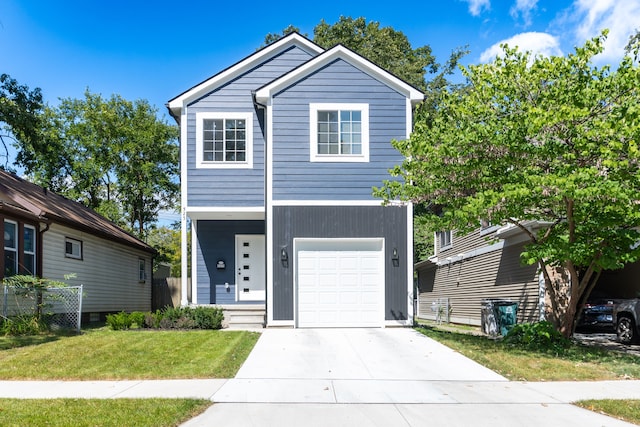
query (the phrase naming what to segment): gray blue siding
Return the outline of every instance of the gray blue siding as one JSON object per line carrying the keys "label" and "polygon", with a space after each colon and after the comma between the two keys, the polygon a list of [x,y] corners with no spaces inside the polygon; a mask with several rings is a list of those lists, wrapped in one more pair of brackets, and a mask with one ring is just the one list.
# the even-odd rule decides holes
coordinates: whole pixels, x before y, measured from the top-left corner
{"label": "gray blue siding", "polygon": [[[284,206],[273,208],[273,252],[278,255],[282,247],[293,248],[293,238],[385,238],[385,320],[407,320],[407,314],[407,214],[406,207],[358,206],[339,207],[335,206]],[[278,257],[272,260],[273,266],[273,320],[294,320],[294,298],[293,265],[283,266]],[[395,266],[391,259],[392,248],[397,248],[400,262]]]}
{"label": "gray blue siding", "polygon": [[[380,187],[384,179],[390,179],[388,170],[404,160],[399,152],[391,146],[392,139],[406,139],[406,98],[382,83],[342,60],[337,60],[275,96],[273,102],[273,200],[372,200],[372,186]],[[310,163],[310,127],[309,103],[369,103],[370,162],[366,163]]]}
{"label": "gray blue siding", "polygon": [[[198,241],[197,252],[197,280],[198,304],[229,304],[234,302],[235,295],[233,287],[228,294],[224,288],[224,283],[234,284],[236,279],[235,254],[235,235],[240,234],[264,234],[265,230],[264,221],[209,221],[201,220],[196,223]],[[224,260],[226,265],[225,270],[217,270],[216,265],[218,260]],[[220,285],[216,296],[215,285]]]}
{"label": "gray blue siding", "polygon": [[[264,173],[264,122],[263,111],[255,108],[253,101],[252,92],[311,58],[311,56],[300,48],[294,47],[274,57],[188,106],[187,122],[182,125],[187,127],[187,202],[190,207],[227,207],[231,206],[246,207],[264,206]],[[253,112],[253,169],[196,169],[196,116],[197,112]]]}

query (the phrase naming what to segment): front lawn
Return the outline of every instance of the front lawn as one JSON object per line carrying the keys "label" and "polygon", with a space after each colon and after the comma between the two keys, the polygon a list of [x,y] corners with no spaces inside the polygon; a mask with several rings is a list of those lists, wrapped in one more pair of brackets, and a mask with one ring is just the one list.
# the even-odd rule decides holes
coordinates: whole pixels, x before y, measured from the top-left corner
{"label": "front lawn", "polygon": [[207,400],[183,399],[105,399],[101,400],[87,399],[37,399],[33,400],[13,399],[0,399],[0,424],[4,427],[22,427],[26,425],[33,427],[45,426],[50,427],[85,426],[118,427],[122,426],[157,427],[171,427],[179,425],[201,413],[212,404]]}
{"label": "front lawn", "polygon": [[440,330],[435,327],[418,327],[418,331],[440,342],[511,380],[526,381],[584,381],[634,379],[640,379],[640,356],[627,355],[602,349],[574,344],[562,352],[541,349],[537,350],[525,349],[485,337]]}
{"label": "front lawn", "polygon": [[200,330],[178,331],[152,331],[146,330],[124,331],[114,331],[104,328],[90,329],[77,336],[7,337],[0,337],[0,379],[7,380],[104,380],[149,379],[210,378],[233,378],[259,338],[259,333],[243,331]]}

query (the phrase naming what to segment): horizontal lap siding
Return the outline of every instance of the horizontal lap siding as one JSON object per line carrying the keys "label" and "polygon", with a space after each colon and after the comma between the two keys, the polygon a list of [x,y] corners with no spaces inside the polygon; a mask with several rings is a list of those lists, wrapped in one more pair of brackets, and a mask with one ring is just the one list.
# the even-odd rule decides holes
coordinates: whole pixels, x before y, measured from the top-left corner
{"label": "horizontal lap siding", "polygon": [[[265,234],[264,221],[213,221],[201,220],[196,223],[197,240],[198,244],[196,250],[198,304],[217,303],[214,289],[214,285],[234,284],[236,279],[235,252],[235,234]],[[225,270],[218,270],[216,266],[218,260],[224,260],[226,265]]]}
{"label": "horizontal lap siding", "polygon": [[[264,167],[265,157],[264,133],[261,127],[264,112],[254,107],[252,92],[311,58],[311,56],[298,48],[292,48],[256,67],[240,77],[195,102],[188,107],[187,125],[187,163],[188,167],[187,178],[187,202],[190,207],[249,207],[264,206]],[[197,112],[253,112],[253,169],[196,169],[196,116]]]}
{"label": "horizontal lap siding", "polygon": [[[83,312],[151,311],[152,262],[150,254],[133,248],[69,228],[53,224],[43,236],[43,277],[50,279],[64,281],[72,286],[84,285]],[[65,257],[65,237],[82,241],[82,251],[83,259],[79,260]],[[139,258],[145,258],[146,276],[146,283],[139,283]],[[75,278],[65,280],[64,275],[75,274]]]}
{"label": "horizontal lap siding", "polygon": [[[279,255],[281,248],[287,248],[291,262],[293,262],[293,238],[372,238],[381,237],[385,239],[385,320],[407,320],[407,249],[407,207],[388,207],[376,206],[360,207],[356,206],[342,207],[320,206],[288,207],[282,206],[273,208],[273,253]],[[294,296],[293,265],[283,266],[278,256],[273,259],[273,275],[274,320],[294,320]],[[393,248],[397,248],[400,262],[397,266],[392,265],[391,256]]]}
{"label": "horizontal lap siding", "polygon": [[[389,169],[402,162],[403,158],[391,145],[392,139],[404,139],[406,135],[406,98],[342,60],[338,60],[276,95],[273,102],[273,200],[372,200],[372,186],[380,187],[385,179],[390,179]],[[369,103],[370,162],[366,163],[310,163],[310,127],[309,103]]]}
{"label": "horizontal lap siding", "polygon": [[518,321],[536,321],[539,317],[538,302],[538,283],[537,266],[521,266],[519,255],[524,247],[521,243],[513,246],[505,246],[502,251],[498,250],[430,270],[419,272],[419,317],[426,318],[432,317],[431,302],[438,298],[448,298],[452,308],[451,317],[452,321],[480,325],[482,300],[489,298],[509,299],[518,303]]}

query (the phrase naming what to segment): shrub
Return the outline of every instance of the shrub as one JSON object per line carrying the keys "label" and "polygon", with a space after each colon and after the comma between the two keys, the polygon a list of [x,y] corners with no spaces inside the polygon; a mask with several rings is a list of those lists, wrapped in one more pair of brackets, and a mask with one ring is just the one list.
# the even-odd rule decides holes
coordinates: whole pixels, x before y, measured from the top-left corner
{"label": "shrub", "polygon": [[191,314],[195,323],[195,328],[206,329],[221,329],[224,316],[222,308],[217,307],[197,307],[191,310]]}
{"label": "shrub", "polygon": [[106,322],[109,327],[113,330],[123,330],[128,329],[132,326],[133,322],[130,315],[124,311],[119,313],[113,314],[108,314],[106,317]]}
{"label": "shrub", "polygon": [[547,350],[562,351],[570,346],[570,341],[563,337],[550,322],[546,321],[540,321],[542,322],[517,324],[512,327],[504,338],[504,342],[533,350]]}
{"label": "shrub", "polygon": [[47,325],[36,315],[31,315],[24,314],[9,318],[0,317],[0,335],[10,335],[14,336],[23,335],[36,335],[47,330]]}
{"label": "shrub", "polygon": [[160,327],[160,321],[162,320],[162,316],[161,312],[158,310],[155,312],[149,312],[145,313],[145,326],[149,328],[153,328],[156,329]]}
{"label": "shrub", "polygon": [[145,316],[146,316],[144,312],[133,312],[129,314],[130,321],[131,319],[132,324],[139,328],[141,328],[145,327]]}

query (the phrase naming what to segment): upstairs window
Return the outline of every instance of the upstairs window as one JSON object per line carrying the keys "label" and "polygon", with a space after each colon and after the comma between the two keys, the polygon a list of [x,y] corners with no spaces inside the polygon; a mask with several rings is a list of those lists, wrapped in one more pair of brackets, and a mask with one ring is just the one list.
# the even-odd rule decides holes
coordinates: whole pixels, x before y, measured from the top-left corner
{"label": "upstairs window", "polygon": [[253,128],[252,113],[207,113],[196,113],[196,160],[198,168],[252,168]]}
{"label": "upstairs window", "polygon": [[439,248],[440,250],[449,249],[452,245],[452,233],[451,229],[446,231],[442,231],[438,232],[438,236]]}
{"label": "upstairs window", "polygon": [[310,104],[310,161],[315,162],[369,162],[369,112],[367,104]]}

